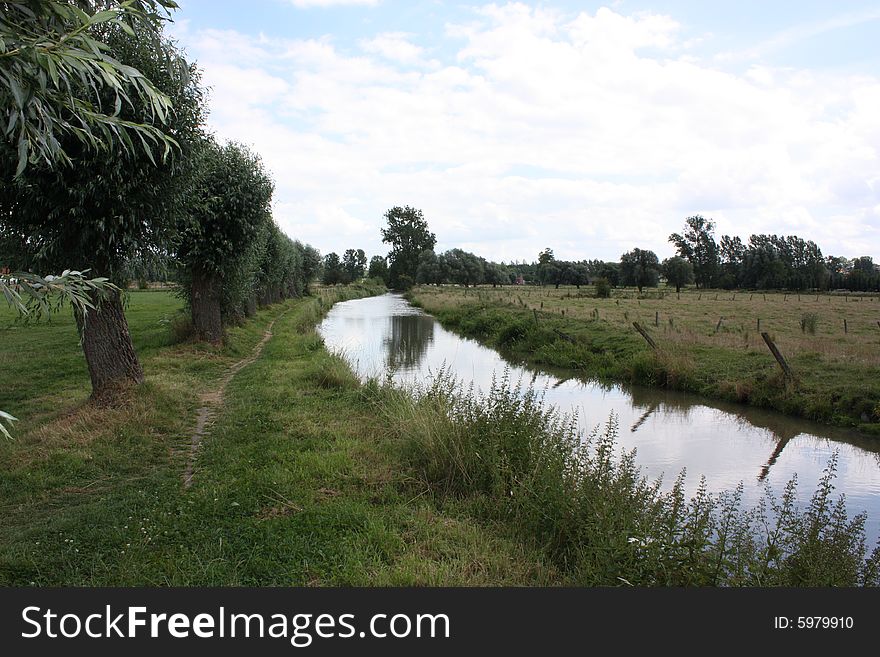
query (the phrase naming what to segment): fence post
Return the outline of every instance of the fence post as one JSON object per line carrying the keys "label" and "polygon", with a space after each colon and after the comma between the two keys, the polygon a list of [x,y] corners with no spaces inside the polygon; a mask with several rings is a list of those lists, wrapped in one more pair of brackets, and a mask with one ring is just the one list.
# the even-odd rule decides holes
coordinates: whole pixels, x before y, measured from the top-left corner
{"label": "fence post", "polygon": [[648,343],[652,349],[657,350],[657,345],[648,333],[642,328],[638,322],[632,322],[634,327],[642,336]]}
{"label": "fence post", "polygon": [[773,355],[782,369],[786,377],[789,379],[793,379],[793,372],[772,340],[767,332],[762,332],[761,335]]}

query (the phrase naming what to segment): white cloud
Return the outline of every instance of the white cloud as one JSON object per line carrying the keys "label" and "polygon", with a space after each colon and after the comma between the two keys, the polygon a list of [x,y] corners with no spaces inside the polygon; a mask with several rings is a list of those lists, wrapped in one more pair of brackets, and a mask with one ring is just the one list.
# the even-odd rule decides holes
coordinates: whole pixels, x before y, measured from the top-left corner
{"label": "white cloud", "polygon": [[643,13],[625,17],[607,8],[573,17],[520,4],[479,8],[472,23],[447,26],[448,45],[457,48],[446,62],[428,61],[418,35],[383,32],[348,50],[330,38],[290,40],[186,29],[180,38],[199,61],[213,90],[211,124],[220,136],[252,143],[272,170],[277,182],[276,218],[289,233],[326,251],[356,247],[385,252],[378,233],[384,211],[396,204],[422,208],[443,249],[461,245],[493,259],[533,259],[541,248],[550,245],[561,258],[614,257],[635,245],[655,249],[662,258],[672,252],[665,238],[695,212],[716,218],[721,233],[790,232],[818,242],[829,254],[880,254],[877,207],[880,200],[880,79],[868,76],[844,76],[769,67],[759,61],[741,75],[683,56],[688,41],[671,17]]}
{"label": "white cloud", "polygon": [[368,6],[375,6],[379,4],[379,0],[286,0],[291,4],[298,8],[322,8],[340,6],[353,6],[357,5]]}
{"label": "white cloud", "polygon": [[387,32],[370,39],[365,39],[360,42],[361,47],[365,52],[380,55],[386,59],[404,64],[423,64],[423,48],[411,42],[411,35],[398,32]]}

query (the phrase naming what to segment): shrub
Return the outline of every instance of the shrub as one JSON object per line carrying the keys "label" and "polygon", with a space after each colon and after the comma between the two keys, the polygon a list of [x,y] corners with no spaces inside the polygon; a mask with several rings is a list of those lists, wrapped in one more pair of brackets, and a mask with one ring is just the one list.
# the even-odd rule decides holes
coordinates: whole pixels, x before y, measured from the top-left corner
{"label": "shrub", "polygon": [[880,581],[880,547],[867,555],[864,514],[848,519],[843,499],[831,499],[837,459],[833,457],[806,510],[798,509],[796,479],[791,480],[778,501],[768,489],[756,508],[742,508],[743,487],[721,494],[709,494],[705,480],[690,500],[685,497],[683,472],[669,491],[663,492],[659,481],[648,481],[635,462],[634,453],[618,450],[616,417],[586,437],[579,432],[574,418],[559,415],[531,389],[500,378],[484,395],[462,387],[441,371],[428,385],[416,391],[414,398],[391,388],[379,403],[386,419],[404,441],[409,465],[438,503],[455,497],[490,522],[501,523],[529,544],[542,550],[572,585],[606,585],[799,586],[877,585]]}
{"label": "shrub", "polygon": [[610,298],[611,294],[611,287],[610,283],[607,278],[598,278],[595,282],[595,292],[597,298]]}
{"label": "shrub", "polygon": [[802,315],[800,322],[800,326],[803,333],[815,334],[816,332],[819,317],[817,313],[809,312]]}

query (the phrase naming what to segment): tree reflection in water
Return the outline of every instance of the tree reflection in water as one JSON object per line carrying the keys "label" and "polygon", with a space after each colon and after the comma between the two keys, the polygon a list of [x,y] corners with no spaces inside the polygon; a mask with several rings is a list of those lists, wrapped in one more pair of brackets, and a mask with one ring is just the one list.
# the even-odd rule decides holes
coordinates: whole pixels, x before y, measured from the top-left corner
{"label": "tree reflection in water", "polygon": [[433,317],[419,314],[394,315],[389,318],[390,328],[384,341],[387,356],[386,360],[388,369],[391,372],[411,370],[417,368],[434,338],[435,321]]}

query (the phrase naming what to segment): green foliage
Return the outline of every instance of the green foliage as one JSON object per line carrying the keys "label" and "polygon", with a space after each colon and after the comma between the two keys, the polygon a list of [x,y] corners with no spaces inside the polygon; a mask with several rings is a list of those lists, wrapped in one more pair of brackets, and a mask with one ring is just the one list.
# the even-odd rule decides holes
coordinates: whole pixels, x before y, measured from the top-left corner
{"label": "green foliage", "polygon": [[[61,132],[54,134],[61,150],[77,162],[77,167],[56,167],[49,163],[33,163],[21,175],[0,186],[0,221],[6,229],[27,238],[20,249],[28,254],[29,264],[35,268],[60,270],[66,268],[87,269],[113,279],[128,259],[169,244],[192,191],[192,150],[202,131],[203,101],[198,72],[168,40],[157,41],[155,33],[138,31],[134,37],[117,28],[103,36],[107,55],[136,68],[172,101],[174,112],[160,115],[152,104],[127,87],[122,87],[130,99],[119,107],[119,118],[159,127],[180,146],[180,156],[158,162],[144,149],[94,150],[76,134]],[[17,155],[4,141],[0,145],[0,176],[11,179]],[[112,104],[115,93],[104,88],[101,98]]]}
{"label": "green foliage", "polygon": [[813,335],[815,335],[818,325],[819,317],[817,313],[811,312],[803,313],[800,321],[801,331]]}
{"label": "green foliage", "polygon": [[416,282],[419,284],[437,284],[443,281],[443,276],[440,261],[433,250],[424,250],[419,255],[418,266],[416,272]]}
{"label": "green foliage", "polygon": [[684,235],[674,233],[668,238],[677,248],[679,256],[687,260],[692,264],[695,278],[697,285],[704,288],[714,285],[719,272],[720,258],[719,248],[714,238],[715,223],[699,215],[687,217]]}
{"label": "green foliage", "polygon": [[419,255],[426,250],[433,250],[436,243],[435,235],[430,230],[421,210],[407,206],[403,207],[395,206],[387,211],[384,216],[389,226],[381,229],[383,242],[392,245],[388,256],[389,266],[389,283],[393,288],[408,289],[416,279]]}
{"label": "green foliage", "polygon": [[347,278],[346,283],[358,281],[365,276],[367,265],[367,259],[363,249],[348,249],[344,252],[341,264]]}
{"label": "green foliage", "polygon": [[242,246],[253,242],[265,225],[270,222],[270,207],[274,186],[258,155],[242,144],[231,142],[221,146],[212,140],[204,140],[197,151],[198,172],[195,187],[196,192],[190,200],[189,215],[182,218],[177,254],[178,259],[188,268],[221,275],[236,266],[234,260]]}
{"label": "green foliage", "polygon": [[387,285],[388,283],[388,267],[386,257],[379,255],[371,257],[367,276],[372,279],[379,278]]}
{"label": "green foliage", "polygon": [[630,285],[638,287],[640,293],[644,287],[657,287],[659,280],[659,262],[656,254],[652,251],[636,248],[621,256],[620,275],[622,285]]}
{"label": "green foliage", "polygon": [[833,458],[806,511],[796,507],[796,480],[791,481],[780,501],[768,491],[756,508],[746,509],[741,506],[742,488],[718,495],[708,494],[704,483],[690,500],[685,498],[683,473],[669,492],[662,491],[660,481],[648,481],[635,463],[634,452],[621,452],[616,442],[617,426],[613,415],[604,429],[582,437],[573,418],[561,416],[542,402],[533,389],[511,384],[506,377],[496,381],[485,395],[462,389],[443,371],[418,391],[417,400],[385,406],[386,417],[407,442],[409,462],[441,506],[456,503],[488,521],[501,524],[546,555],[571,584],[586,586],[630,585],[643,586],[876,586],[880,581],[880,548],[869,554],[865,546],[864,515],[848,519],[843,500],[831,499],[836,462]]}
{"label": "green foliage", "polygon": [[[72,139],[94,151],[126,150],[130,154],[139,149],[152,161],[154,148],[166,157],[177,144],[172,135],[164,131],[162,126],[172,121],[173,98],[141,69],[139,61],[121,57],[106,37],[122,35],[151,43],[154,50],[161,50],[160,39],[164,16],[160,13],[177,7],[172,0],[132,0],[106,10],[91,3],[72,3],[53,0],[4,3],[0,24],[0,104],[3,108],[3,134],[15,153],[15,176],[21,175],[28,164],[72,163],[75,156],[67,144]],[[137,116],[126,116],[123,107],[134,108],[136,103],[146,109]]]}
{"label": "green foliage", "polygon": [[603,277],[604,278],[597,278],[594,283],[596,297],[601,298],[610,298],[611,294],[611,285],[608,279]]}
{"label": "green foliage", "polygon": [[440,255],[439,262],[443,280],[467,286],[482,283],[484,274],[484,262],[474,254],[458,249],[452,249]]}
{"label": "green foliage", "polygon": [[85,316],[89,310],[93,310],[92,293],[119,289],[105,278],[85,278],[84,272],[66,270],[60,276],[48,275],[44,277],[29,273],[0,274],[0,290],[8,303],[20,316],[36,320],[71,305],[80,316]]}
{"label": "green foliage", "polygon": [[690,262],[679,256],[663,260],[662,267],[662,271],[667,280],[667,284],[675,286],[677,293],[683,287],[694,281],[694,274],[693,267]]}
{"label": "green foliage", "polygon": [[334,251],[326,255],[323,260],[322,281],[324,285],[335,285],[343,282],[343,271],[341,262],[338,255]]}

